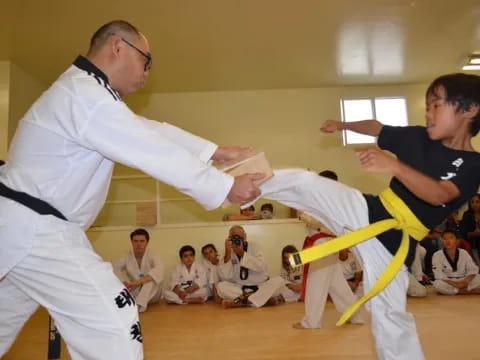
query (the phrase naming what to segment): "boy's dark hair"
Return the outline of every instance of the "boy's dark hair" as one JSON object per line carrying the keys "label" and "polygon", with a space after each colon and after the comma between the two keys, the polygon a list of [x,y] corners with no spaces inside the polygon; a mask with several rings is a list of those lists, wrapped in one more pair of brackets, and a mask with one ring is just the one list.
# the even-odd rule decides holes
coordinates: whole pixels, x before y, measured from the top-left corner
{"label": "boy's dark hair", "polygon": [[0,166],[4,165],[5,163],[5,161],[1,160],[0,161]]}
{"label": "boy's dark hair", "polygon": [[453,234],[458,240],[460,239],[460,235],[458,233],[455,229],[447,229],[442,232],[442,237],[446,234]]}
{"label": "boy's dark hair", "polygon": [[130,239],[133,240],[133,237],[137,235],[141,235],[145,236],[145,237],[148,243],[150,237],[148,232],[144,229],[143,228],[139,228],[130,233]]}
{"label": "boy's dark hair", "polygon": [[208,248],[212,248],[215,252],[219,253],[218,252],[214,244],[210,243],[205,245],[201,248],[202,255],[205,249],[206,250]]}
{"label": "boy's dark hair", "polygon": [[265,209],[267,210],[271,210],[269,211],[273,212],[273,205],[270,203],[266,203],[261,206],[261,211]]}
{"label": "boy's dark hair", "polygon": [[337,181],[338,181],[338,176],[334,171],[330,170],[326,170],[319,172],[319,174],[317,175],[324,177]]}
{"label": "boy's dark hair", "polygon": [[[440,76],[431,83],[426,92],[426,96],[431,95],[439,98],[438,88],[442,86],[445,90],[445,103],[453,105],[457,105],[457,111],[469,111],[472,106],[476,105],[480,106],[480,76],[471,74],[457,73]],[[472,136],[476,136],[480,129],[480,110],[471,123],[470,131]]]}
{"label": "boy's dark hair", "polygon": [[188,251],[192,252],[193,256],[195,256],[195,250],[192,246],[188,245],[187,245],[180,247],[179,254],[180,258],[182,258],[183,254]]}
{"label": "boy's dark hair", "polygon": [[283,267],[285,268],[284,258],[284,254],[287,253],[296,253],[298,252],[297,248],[293,245],[287,245],[282,249],[281,256],[281,262]]}

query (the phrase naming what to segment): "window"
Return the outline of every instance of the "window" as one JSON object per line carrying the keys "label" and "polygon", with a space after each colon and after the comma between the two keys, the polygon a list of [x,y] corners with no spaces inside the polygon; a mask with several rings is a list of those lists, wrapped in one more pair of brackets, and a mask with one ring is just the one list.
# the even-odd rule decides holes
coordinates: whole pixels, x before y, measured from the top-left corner
{"label": "window", "polygon": [[[379,98],[345,99],[341,99],[341,111],[342,121],[346,122],[350,122],[369,119],[376,119],[386,125],[403,126],[408,125],[407,111],[406,106],[406,99],[403,97],[377,97]],[[375,137],[359,134],[348,130],[343,132],[343,141],[344,145],[351,144],[356,144],[375,143]]]}

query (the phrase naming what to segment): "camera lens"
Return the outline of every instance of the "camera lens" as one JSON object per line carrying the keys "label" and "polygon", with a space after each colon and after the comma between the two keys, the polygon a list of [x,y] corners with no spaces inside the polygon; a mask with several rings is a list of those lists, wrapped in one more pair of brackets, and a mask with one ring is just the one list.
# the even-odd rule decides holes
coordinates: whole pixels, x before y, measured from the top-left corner
{"label": "camera lens", "polygon": [[243,238],[241,236],[237,235],[232,235],[230,239],[231,239],[233,245],[234,244],[236,246],[241,246],[243,241]]}

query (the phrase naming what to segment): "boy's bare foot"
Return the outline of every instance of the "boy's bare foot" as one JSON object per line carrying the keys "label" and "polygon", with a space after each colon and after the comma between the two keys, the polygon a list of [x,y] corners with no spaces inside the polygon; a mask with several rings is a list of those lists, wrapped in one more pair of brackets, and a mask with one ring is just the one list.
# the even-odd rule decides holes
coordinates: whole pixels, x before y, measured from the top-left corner
{"label": "boy's bare foot", "polygon": [[205,303],[205,299],[201,297],[191,297],[193,298],[188,298],[184,300],[185,303],[190,304],[201,304]]}
{"label": "boy's bare foot", "polygon": [[293,328],[298,329],[308,329],[306,328],[299,322],[296,323],[295,322],[292,326]]}
{"label": "boy's bare foot", "polygon": [[269,299],[265,305],[268,306],[276,306],[280,304],[285,302],[282,296],[280,295],[281,296],[276,296]]}
{"label": "boy's bare foot", "polygon": [[221,303],[223,308],[225,309],[230,308],[244,307],[248,305],[247,304],[240,302],[236,302],[232,300],[227,299],[223,299]]}

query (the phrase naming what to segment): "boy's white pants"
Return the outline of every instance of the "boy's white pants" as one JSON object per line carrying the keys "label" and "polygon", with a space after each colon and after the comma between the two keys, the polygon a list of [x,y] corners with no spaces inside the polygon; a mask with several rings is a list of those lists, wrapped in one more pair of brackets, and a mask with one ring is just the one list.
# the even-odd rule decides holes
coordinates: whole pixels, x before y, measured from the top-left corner
{"label": "boy's white pants", "polygon": [[[368,209],[366,201],[362,194],[357,190],[332,180],[319,176],[315,173],[302,170],[276,170],[274,177],[261,185],[262,197],[280,202],[288,206],[306,212],[321,222],[337,235],[341,235],[369,224]],[[420,360],[424,357],[417,334],[413,316],[406,311],[406,295],[408,284],[407,271],[405,265],[388,286],[379,294],[367,303],[367,309],[371,312],[372,328],[377,354],[380,359]],[[355,246],[364,266],[364,288],[367,293],[390,262],[393,257],[377,238],[373,238]]]}
{"label": "boy's white pants", "polygon": [[[459,289],[449,284],[442,280],[436,280],[432,283],[435,289],[439,294],[448,295],[454,295],[458,294],[459,290]],[[473,289],[480,288],[480,275],[477,274],[473,280],[468,284],[467,290],[469,291]],[[455,281],[459,281],[463,279],[461,279],[449,279]]]}
{"label": "boy's white pants", "polygon": [[[174,292],[170,290],[166,290],[164,294],[164,298],[167,303],[181,304],[185,304],[185,302]],[[197,297],[203,298],[205,302],[207,300],[209,295],[209,291],[207,287],[203,287],[190,294],[186,295],[186,299],[193,298],[199,298]]]}
{"label": "boy's white pants", "polygon": [[[260,307],[264,305],[271,298],[280,295],[284,286],[284,281],[281,277],[277,276],[270,279],[261,284],[258,284],[258,290],[253,294],[248,297],[248,299],[254,307]],[[222,299],[226,299],[233,300],[242,295],[243,293],[241,284],[238,284],[227,281],[222,281],[217,284],[217,290],[218,294]]]}
{"label": "boy's white pants", "polygon": [[[342,314],[352,304],[356,301],[356,298],[344,277],[340,263],[339,265],[337,254],[333,254],[324,258],[311,262],[308,270],[305,295],[305,315],[301,321],[301,325],[305,328],[321,328],[321,322],[328,294],[330,294],[337,310]],[[359,310],[350,319],[351,323],[362,324],[363,320]],[[313,243],[317,245],[326,241],[331,238],[320,238]]]}
{"label": "boy's white pants", "polygon": [[[25,322],[40,304],[47,309],[67,345],[70,356],[73,360],[87,359],[106,360],[117,359],[132,360],[143,359],[142,339],[136,305],[128,292],[114,274],[110,263],[103,261],[94,251],[84,232],[76,225],[60,220],[52,216],[44,216],[28,211],[27,217],[18,220],[35,228],[32,232],[33,240],[29,253],[0,280],[0,357],[5,354]],[[45,337],[48,330],[48,323],[45,323]],[[9,235],[3,230],[2,236]]]}

